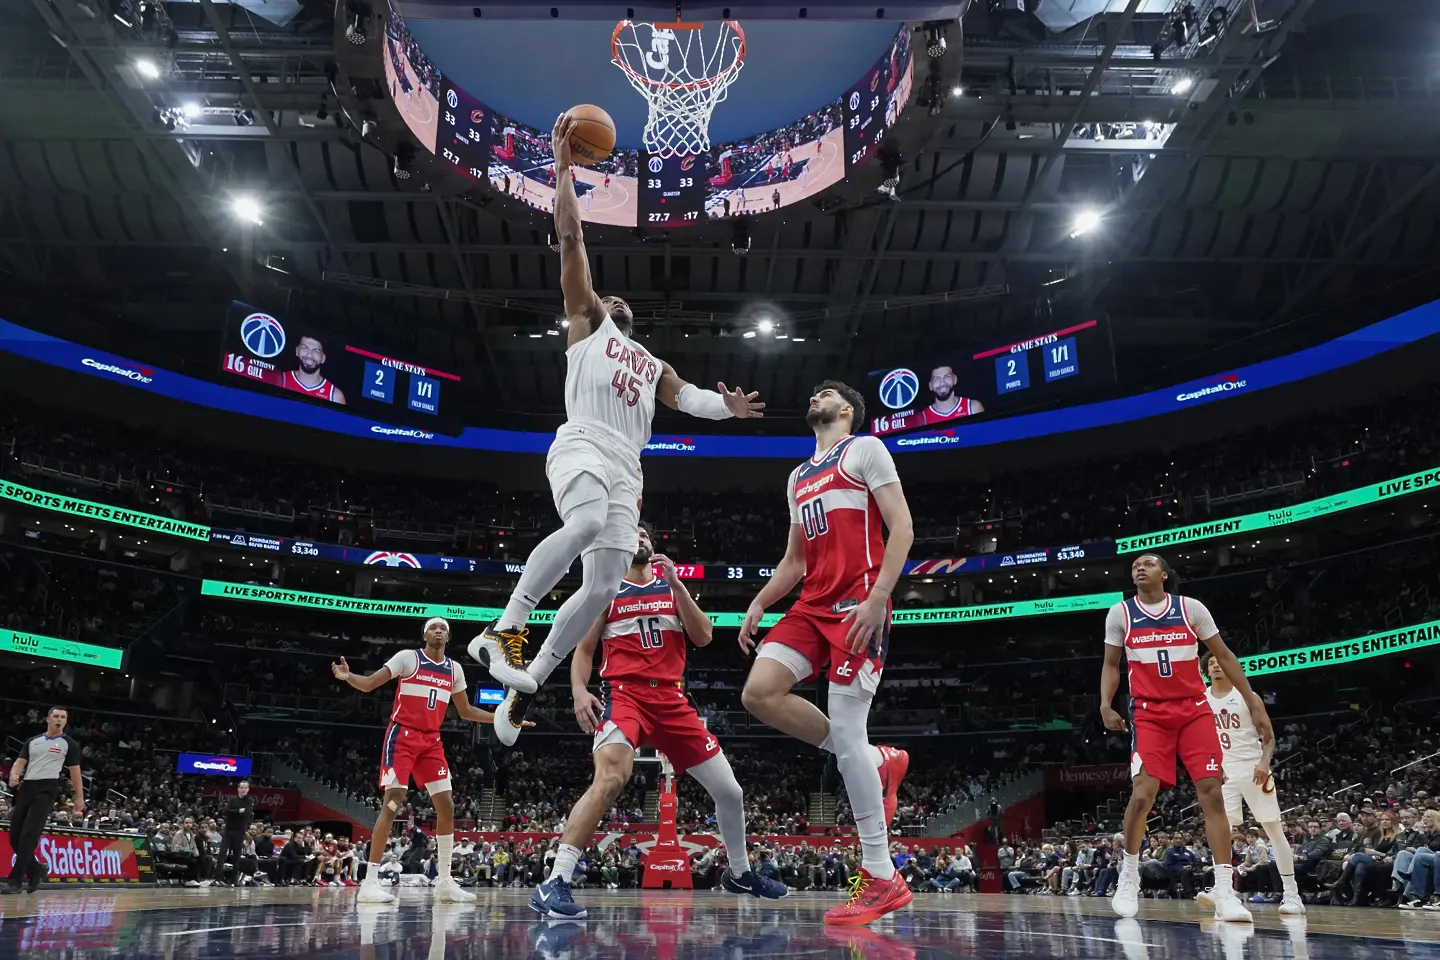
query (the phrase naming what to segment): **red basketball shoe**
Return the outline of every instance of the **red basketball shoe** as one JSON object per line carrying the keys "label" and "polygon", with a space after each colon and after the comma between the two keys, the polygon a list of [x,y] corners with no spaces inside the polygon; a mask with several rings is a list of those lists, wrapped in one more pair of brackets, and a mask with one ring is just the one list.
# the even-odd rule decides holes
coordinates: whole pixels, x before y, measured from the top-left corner
{"label": "red basketball shoe", "polygon": [[824,923],[834,925],[856,925],[867,924],[912,902],[913,894],[897,871],[889,880],[875,879],[863,866],[851,882],[850,895],[846,903],[831,909],[824,915]]}
{"label": "red basketball shoe", "polygon": [[879,769],[884,797],[883,806],[885,818],[885,824],[888,829],[892,822],[898,806],[898,789],[908,770],[909,757],[907,751],[887,746],[878,746],[882,759]]}

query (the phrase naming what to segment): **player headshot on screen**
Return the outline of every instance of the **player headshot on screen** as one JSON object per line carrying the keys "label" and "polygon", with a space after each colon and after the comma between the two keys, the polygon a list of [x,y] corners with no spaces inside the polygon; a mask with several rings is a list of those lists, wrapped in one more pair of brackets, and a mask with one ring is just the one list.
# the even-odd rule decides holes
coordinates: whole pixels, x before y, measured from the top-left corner
{"label": "player headshot on screen", "polygon": [[936,423],[982,413],[985,409],[983,403],[976,399],[958,396],[955,391],[959,381],[952,366],[940,365],[930,371],[929,386],[934,398],[932,403],[926,412],[926,423]]}
{"label": "player headshot on screen", "polygon": [[344,392],[328,380],[322,372],[326,357],[323,343],[315,336],[305,335],[300,337],[295,349],[298,365],[297,369],[285,372],[282,379],[282,388],[344,406],[347,402]]}

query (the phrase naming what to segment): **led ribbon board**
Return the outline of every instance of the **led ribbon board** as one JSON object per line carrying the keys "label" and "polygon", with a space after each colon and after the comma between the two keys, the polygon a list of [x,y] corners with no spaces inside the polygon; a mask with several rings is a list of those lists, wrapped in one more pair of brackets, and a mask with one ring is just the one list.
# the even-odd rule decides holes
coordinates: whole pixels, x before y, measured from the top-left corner
{"label": "led ribbon board", "polygon": [[0,630],[0,651],[4,651],[90,666],[112,669],[121,669],[125,652],[123,649],[94,645],[71,640],[9,630]]}
{"label": "led ribbon board", "polygon": [[[205,580],[202,585],[202,596],[368,615],[416,618],[443,617],[457,621],[490,622],[503,615],[503,608],[376,600],[306,592],[257,585]],[[1038,600],[962,607],[909,609],[895,610],[892,616],[892,625],[942,624],[1014,618],[1107,609],[1124,598],[1119,592]],[[725,612],[708,615],[716,627],[739,628],[743,622],[744,612]],[[528,621],[532,625],[547,625],[553,622],[556,610],[536,610]],[[770,613],[762,618],[761,627],[769,627],[778,622],[782,614]]]}
{"label": "led ribbon board", "polygon": [[1241,666],[1248,677],[1260,676],[1321,667],[1335,666],[1360,660],[1409,651],[1440,644],[1440,620],[1337,642],[1240,658]]}
{"label": "led ribbon board", "polygon": [[210,527],[159,515],[132,510],[51,493],[7,481],[0,481],[0,498],[89,520],[114,523],[146,530],[150,532],[210,542]]}

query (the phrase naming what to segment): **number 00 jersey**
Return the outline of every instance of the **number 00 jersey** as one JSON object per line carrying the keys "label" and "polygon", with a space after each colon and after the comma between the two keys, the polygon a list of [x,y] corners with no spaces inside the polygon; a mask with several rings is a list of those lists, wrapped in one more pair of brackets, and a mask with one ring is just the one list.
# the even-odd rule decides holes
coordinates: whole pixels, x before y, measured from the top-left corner
{"label": "number 00 jersey", "polygon": [[638,456],[650,439],[658,384],[662,370],[660,361],[620,331],[608,315],[589,336],[566,349],[567,367],[564,391],[567,420],[572,423],[598,423],[621,437],[634,448],[628,452]]}
{"label": "number 00 jersey", "polygon": [[423,649],[406,649],[398,652],[388,660],[386,665],[397,682],[390,722],[422,732],[438,732],[444,720],[452,694],[466,690],[466,680],[461,666],[447,656],[441,663],[430,659]]}
{"label": "number 00 jersey", "polygon": [[686,636],[671,586],[656,576],[644,585],[623,579],[618,594],[608,607],[602,632],[603,654],[600,677],[608,681],[629,678],[678,684],[683,679],[686,663]]}
{"label": "number 00 jersey", "polygon": [[1166,593],[1163,603],[1152,610],[1133,596],[1113,606],[1107,616],[1105,644],[1124,648],[1127,661],[1130,696],[1136,700],[1204,700],[1206,688],[1199,671],[1198,656],[1199,640],[1218,634],[1212,615],[1199,601]]}
{"label": "number 00 jersey", "polygon": [[891,455],[879,438],[871,436],[846,436],[817,459],[813,457],[799,465],[790,476],[788,490],[791,523],[801,527],[804,538],[805,571],[801,594],[794,607],[822,614],[839,615],[869,596],[884,555],[881,515],[871,491],[899,480]]}

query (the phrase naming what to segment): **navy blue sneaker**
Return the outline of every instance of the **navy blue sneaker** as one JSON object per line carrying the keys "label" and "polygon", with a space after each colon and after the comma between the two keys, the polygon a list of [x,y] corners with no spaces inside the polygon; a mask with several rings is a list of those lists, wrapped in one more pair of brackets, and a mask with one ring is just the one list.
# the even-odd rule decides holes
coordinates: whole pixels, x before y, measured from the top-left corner
{"label": "navy blue sneaker", "polygon": [[751,871],[746,871],[740,878],[735,878],[727,868],[722,875],[722,887],[732,893],[748,895],[764,899],[777,900],[788,896],[788,888],[778,881],[758,875]]}
{"label": "navy blue sneaker", "polygon": [[542,957],[560,957],[566,955],[574,939],[584,931],[584,925],[578,922],[569,920],[554,921],[544,920],[532,927],[528,934],[533,949]]}
{"label": "navy blue sneaker", "polygon": [[563,920],[577,920],[586,918],[586,909],[573,900],[571,883],[557,877],[546,881],[538,886],[530,901],[530,906],[539,914],[548,918]]}

